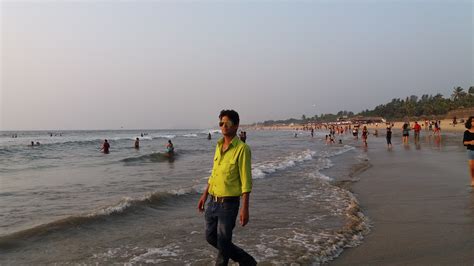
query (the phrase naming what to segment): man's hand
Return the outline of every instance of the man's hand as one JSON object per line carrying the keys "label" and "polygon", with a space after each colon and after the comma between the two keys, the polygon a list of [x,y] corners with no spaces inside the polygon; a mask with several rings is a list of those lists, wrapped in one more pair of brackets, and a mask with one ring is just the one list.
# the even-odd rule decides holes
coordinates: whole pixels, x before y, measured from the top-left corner
{"label": "man's hand", "polygon": [[249,211],[248,207],[242,207],[240,211],[240,224],[241,226],[245,226],[248,222],[249,220]]}
{"label": "man's hand", "polygon": [[208,194],[209,184],[208,184],[205,189],[202,195],[199,200],[198,205],[198,211],[202,213],[202,211],[203,213],[205,209],[204,206],[205,208],[205,203],[207,199]]}
{"label": "man's hand", "polygon": [[207,193],[204,193],[200,198],[198,204],[198,211],[202,213],[202,211],[203,213],[205,209],[204,206],[205,208],[205,203],[207,199]]}

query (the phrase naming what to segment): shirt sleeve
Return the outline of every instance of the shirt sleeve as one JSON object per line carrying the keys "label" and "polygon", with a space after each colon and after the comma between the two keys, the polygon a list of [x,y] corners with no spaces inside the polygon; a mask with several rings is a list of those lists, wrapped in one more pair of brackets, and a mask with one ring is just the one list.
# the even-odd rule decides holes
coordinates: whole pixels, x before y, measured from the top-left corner
{"label": "shirt sleeve", "polygon": [[241,186],[242,193],[246,193],[251,192],[252,188],[252,183],[251,162],[251,153],[250,148],[246,145],[245,145],[238,161],[239,170],[241,182],[242,188]]}
{"label": "shirt sleeve", "polygon": [[213,164],[211,172],[211,174],[208,179],[208,184],[212,184],[212,180],[214,172],[215,165],[214,165],[219,152],[220,152],[219,149],[219,145],[216,145],[216,148],[215,153],[213,159]]}

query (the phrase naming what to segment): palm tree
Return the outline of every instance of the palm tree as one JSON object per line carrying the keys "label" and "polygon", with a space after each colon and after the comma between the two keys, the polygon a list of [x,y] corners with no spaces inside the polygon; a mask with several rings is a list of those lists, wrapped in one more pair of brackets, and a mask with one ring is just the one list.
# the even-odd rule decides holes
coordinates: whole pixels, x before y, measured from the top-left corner
{"label": "palm tree", "polygon": [[453,87],[453,92],[451,96],[453,101],[455,101],[459,99],[464,97],[466,94],[463,89],[462,87],[455,87],[454,89]]}

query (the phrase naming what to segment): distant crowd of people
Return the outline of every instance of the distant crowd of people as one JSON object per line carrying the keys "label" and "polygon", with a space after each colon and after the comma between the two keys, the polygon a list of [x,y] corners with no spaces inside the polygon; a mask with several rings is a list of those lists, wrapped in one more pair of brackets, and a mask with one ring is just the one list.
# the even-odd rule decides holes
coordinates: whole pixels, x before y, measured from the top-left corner
{"label": "distant crowd of people", "polygon": [[[378,123],[375,123],[375,128],[371,134],[366,126],[362,126],[362,130],[360,130],[361,126],[360,124],[336,125],[328,125],[326,124],[314,126],[305,126],[301,128],[302,131],[311,131],[311,137],[314,137],[314,130],[317,129],[329,130],[329,134],[325,136],[325,142],[328,144],[332,144],[336,143],[336,135],[342,135],[351,132],[355,140],[358,140],[360,135],[364,146],[368,147],[368,136],[372,134],[377,137],[379,134],[378,127]],[[411,127],[409,122],[405,122],[401,128],[402,136],[402,143],[408,144],[409,140],[410,131],[413,130],[415,143],[418,143],[420,139],[420,134],[424,126],[426,131],[430,131],[432,135],[436,137],[435,140],[439,143],[441,136],[441,121],[427,121],[420,125],[416,120]],[[388,148],[392,148],[392,130],[394,126],[394,123],[386,123],[386,140]],[[342,144],[342,140],[340,137],[337,143]],[[298,133],[294,132],[294,138],[298,137]]]}

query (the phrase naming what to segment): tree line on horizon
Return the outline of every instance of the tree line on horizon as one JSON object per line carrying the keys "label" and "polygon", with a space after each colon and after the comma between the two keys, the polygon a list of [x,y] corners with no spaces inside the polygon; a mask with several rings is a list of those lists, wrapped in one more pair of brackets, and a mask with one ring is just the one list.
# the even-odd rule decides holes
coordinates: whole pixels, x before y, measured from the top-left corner
{"label": "tree line on horizon", "polygon": [[474,86],[472,86],[466,91],[461,87],[454,87],[452,93],[449,98],[444,98],[442,94],[431,95],[424,94],[420,97],[412,95],[404,99],[398,98],[393,98],[390,102],[376,106],[373,110],[365,110],[357,114],[350,111],[340,111],[335,114],[326,114],[316,115],[312,117],[307,117],[304,113],[300,119],[291,118],[284,120],[268,120],[263,122],[263,125],[268,126],[279,124],[318,122],[325,122],[336,121],[338,118],[345,117],[349,119],[356,116],[369,117],[382,117],[388,120],[402,119],[407,117],[430,118],[445,115],[450,111],[465,108],[474,107]]}

